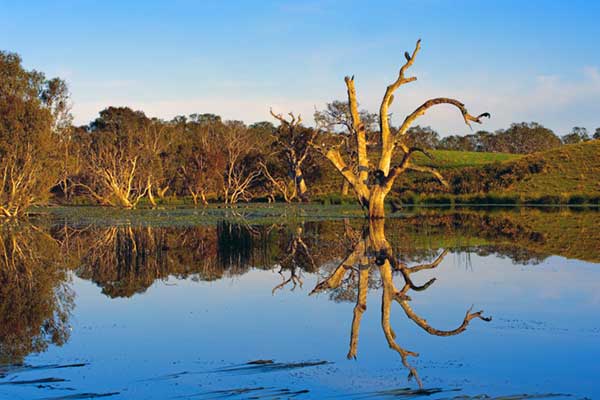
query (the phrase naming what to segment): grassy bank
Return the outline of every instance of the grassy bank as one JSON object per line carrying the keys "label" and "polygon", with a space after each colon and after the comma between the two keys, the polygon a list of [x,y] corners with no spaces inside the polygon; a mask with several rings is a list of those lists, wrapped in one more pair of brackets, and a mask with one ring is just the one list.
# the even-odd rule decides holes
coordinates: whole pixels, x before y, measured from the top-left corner
{"label": "grassy bank", "polygon": [[[495,159],[485,152],[478,159],[469,155],[461,158],[472,164],[461,167],[451,167],[466,163],[460,160],[461,152],[452,152],[438,155],[446,158],[446,169],[441,166],[445,164],[441,159],[427,164],[438,167],[449,183],[449,188],[444,187],[429,176],[421,174],[410,174],[402,178],[395,189],[396,200],[406,204],[446,203],[467,204],[526,204],[549,205],[567,204],[576,205],[598,205],[600,197],[600,139],[575,145],[566,145],[549,151],[523,156],[506,157],[502,155]],[[426,163],[426,159],[420,161]]]}

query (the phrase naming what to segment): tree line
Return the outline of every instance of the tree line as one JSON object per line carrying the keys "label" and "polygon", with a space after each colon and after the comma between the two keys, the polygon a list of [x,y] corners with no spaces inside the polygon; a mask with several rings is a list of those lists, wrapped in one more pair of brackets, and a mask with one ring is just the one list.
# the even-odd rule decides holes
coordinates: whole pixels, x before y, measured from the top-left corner
{"label": "tree line", "polygon": [[[326,149],[335,148],[348,162],[348,170],[365,178],[369,176],[368,165],[360,165],[360,151],[370,152],[381,147],[381,114],[358,109],[357,102],[333,101],[314,113],[315,127],[304,126],[300,116],[291,113],[283,115],[271,110],[271,120],[247,125],[240,121],[224,121],[219,115],[198,113],[166,120],[148,117],[143,112],[124,107],[109,107],[99,112],[99,117],[84,126],[74,126],[70,108],[71,103],[67,84],[59,78],[48,79],[42,72],[24,69],[20,56],[14,53],[0,52],[0,171],[1,175],[0,215],[7,217],[22,215],[29,207],[54,201],[65,203],[79,202],[83,199],[107,206],[134,208],[142,201],[154,206],[167,198],[190,198],[195,205],[207,205],[211,200],[229,205],[251,200],[278,201],[308,201],[310,193],[316,193],[329,166]],[[512,124],[508,129],[495,132],[479,131],[471,135],[443,137],[429,127],[394,127],[388,121],[386,128],[391,136],[403,135],[402,149],[439,149],[519,153],[531,153],[570,143],[591,140],[585,128],[577,127],[561,139],[550,130],[537,123]],[[364,145],[357,149],[355,144],[359,130],[364,137]],[[350,186],[347,178],[339,189],[345,195]],[[600,139],[600,127],[592,137]]]}
{"label": "tree line", "polygon": [[571,132],[560,137],[551,130],[536,122],[512,123],[509,128],[492,132],[481,130],[469,135],[451,135],[441,138],[437,132],[430,128],[417,126],[410,129],[408,134],[412,143],[425,148],[448,150],[525,154],[549,150],[565,144],[574,144],[589,141],[595,139],[600,139],[600,127],[596,129],[593,135],[589,134],[586,128],[580,127],[574,127]]}

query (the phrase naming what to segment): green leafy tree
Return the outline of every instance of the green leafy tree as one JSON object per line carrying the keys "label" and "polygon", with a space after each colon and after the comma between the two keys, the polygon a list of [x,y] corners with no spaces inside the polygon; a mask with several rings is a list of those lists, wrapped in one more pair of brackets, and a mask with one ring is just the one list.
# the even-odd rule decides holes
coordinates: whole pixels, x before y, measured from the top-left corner
{"label": "green leafy tree", "polygon": [[574,144],[589,141],[590,139],[586,128],[582,127],[574,127],[570,133],[562,137],[562,142],[565,144]]}
{"label": "green leafy tree", "polygon": [[440,142],[439,135],[436,131],[429,127],[422,127],[418,125],[408,129],[406,133],[406,144],[410,147],[417,147],[423,149],[434,149],[438,147]]}
{"label": "green leafy tree", "polygon": [[209,197],[217,198],[223,184],[223,172],[225,168],[225,157],[217,139],[221,136],[225,127],[220,117],[212,118],[196,118],[194,114],[190,119],[179,120],[177,132],[177,172],[180,183],[175,192],[181,195],[191,195],[196,207],[200,201],[207,206]]}
{"label": "green leafy tree", "polygon": [[149,120],[142,111],[134,111],[126,107],[110,107],[101,111],[99,117],[89,125],[89,143],[81,149],[87,161],[85,173],[79,177],[78,185],[86,189],[90,195],[102,204],[127,208],[135,208],[141,199],[152,190],[153,177],[158,173],[153,170],[153,159],[158,150],[152,146],[157,146],[163,131],[160,121]]}
{"label": "green leafy tree", "polygon": [[466,151],[476,151],[477,149],[475,137],[474,135],[458,136],[460,135],[453,135],[442,138],[438,146],[439,149],[447,150]]}
{"label": "green leafy tree", "polygon": [[30,71],[23,68],[21,59],[16,53],[0,52],[0,217],[13,217],[23,215],[31,205],[42,204],[48,200],[50,189],[58,180],[60,167],[57,154],[59,138],[54,135],[63,132],[66,125],[70,124],[70,116],[66,105],[68,94],[65,83],[58,79],[47,80],[43,74],[34,70]]}
{"label": "green leafy tree", "polygon": [[495,147],[486,148],[482,151],[502,152],[518,154],[527,154],[540,151],[545,151],[560,146],[561,142],[560,138],[554,134],[551,130],[535,122],[526,123],[525,121],[520,123],[514,123],[506,130],[496,132],[495,135],[498,139]]}

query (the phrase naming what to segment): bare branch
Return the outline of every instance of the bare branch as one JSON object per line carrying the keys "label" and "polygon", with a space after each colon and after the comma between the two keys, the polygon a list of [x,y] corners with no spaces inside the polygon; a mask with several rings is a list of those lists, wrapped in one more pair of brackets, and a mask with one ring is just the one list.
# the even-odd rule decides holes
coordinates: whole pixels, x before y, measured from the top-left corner
{"label": "bare branch", "polygon": [[366,249],[366,239],[361,239],[350,254],[343,260],[330,276],[323,281],[317,284],[317,286],[311,291],[310,295],[317,293],[324,290],[337,288],[341,283],[348,270],[364,256]]}
{"label": "bare branch", "polygon": [[432,263],[419,265],[407,268],[409,272],[409,273],[413,273],[421,271],[421,270],[430,269],[436,268],[441,263],[448,253],[449,251],[448,249],[444,249],[444,250]]}
{"label": "bare branch", "polygon": [[432,167],[426,166],[418,166],[411,164],[409,164],[407,168],[414,171],[430,173],[431,174],[439,180],[445,187],[449,188],[449,184],[448,183],[444,178],[439,171]]}
{"label": "bare branch", "polygon": [[291,118],[289,122],[282,114],[277,114],[273,112],[272,108],[269,109],[270,114],[276,119],[279,120],[281,124],[288,126],[295,127],[301,124],[302,120],[301,116],[299,113],[296,117],[292,112],[287,113]]}
{"label": "bare branch", "polygon": [[485,117],[490,118],[491,114],[486,112],[473,117],[467,110],[463,103],[457,100],[449,98],[435,98],[427,101],[406,117],[397,134],[398,135],[404,135],[415,120],[419,117],[425,114],[428,109],[436,105],[447,104],[457,107],[460,111],[466,124],[471,128],[471,122],[482,123],[481,118]]}
{"label": "bare branch", "polygon": [[379,115],[380,123],[382,154],[380,161],[379,168],[381,170],[386,174],[388,173],[392,154],[394,147],[394,143],[391,134],[389,124],[389,107],[393,101],[393,94],[401,85],[415,81],[417,77],[405,77],[405,73],[413,64],[420,49],[420,38],[416,44],[411,57],[407,57],[406,63],[401,68],[396,81],[389,85],[387,88],[381,103]]}
{"label": "bare branch", "polygon": [[406,300],[397,300],[409,318],[414,321],[417,325],[430,334],[437,336],[451,336],[456,335],[466,330],[471,320],[477,318],[487,322],[491,322],[492,318],[483,316],[483,311],[472,312],[472,306],[468,309],[460,326],[452,330],[441,330],[434,328],[428,324],[426,320],[416,314],[412,309]]}
{"label": "bare branch", "polygon": [[369,165],[367,150],[366,135],[366,129],[360,118],[360,114],[358,110],[358,104],[356,96],[356,91],[353,78],[345,77],[346,86],[347,86],[348,101],[352,122],[352,126],[356,137],[356,141],[358,160],[358,176],[360,181],[362,182],[366,181],[368,177]]}

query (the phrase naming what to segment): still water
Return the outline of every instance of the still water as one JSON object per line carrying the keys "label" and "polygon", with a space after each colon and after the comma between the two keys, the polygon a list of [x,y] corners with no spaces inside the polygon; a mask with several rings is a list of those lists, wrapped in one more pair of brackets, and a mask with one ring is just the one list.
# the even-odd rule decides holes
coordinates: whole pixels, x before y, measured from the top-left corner
{"label": "still water", "polygon": [[194,210],[112,219],[66,212],[0,228],[0,399],[288,399],[396,399],[600,399],[600,212],[568,210],[509,209],[505,210],[415,210],[369,225],[363,219],[332,210],[269,215],[253,212],[204,214]]}

